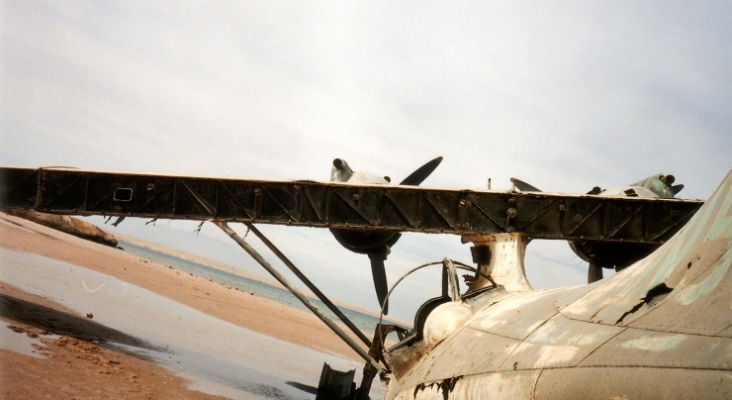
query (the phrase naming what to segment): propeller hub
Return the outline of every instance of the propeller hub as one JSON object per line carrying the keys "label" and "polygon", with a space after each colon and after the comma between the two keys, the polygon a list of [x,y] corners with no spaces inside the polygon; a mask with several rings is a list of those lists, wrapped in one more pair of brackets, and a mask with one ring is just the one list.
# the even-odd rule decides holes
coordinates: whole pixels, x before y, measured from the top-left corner
{"label": "propeller hub", "polygon": [[[351,251],[368,255],[370,261],[377,297],[384,314],[388,314],[388,300],[386,299],[388,292],[387,280],[384,263],[392,247],[402,234],[396,232],[378,232],[343,229],[331,229],[331,233],[341,245]],[[371,184],[387,184],[391,182],[390,177],[386,176],[382,177],[374,174],[361,172],[354,172],[344,159],[337,158],[333,160],[331,175],[331,182],[343,182]],[[442,157],[437,157],[420,167],[403,180],[399,185],[418,185],[427,178],[442,161]]]}

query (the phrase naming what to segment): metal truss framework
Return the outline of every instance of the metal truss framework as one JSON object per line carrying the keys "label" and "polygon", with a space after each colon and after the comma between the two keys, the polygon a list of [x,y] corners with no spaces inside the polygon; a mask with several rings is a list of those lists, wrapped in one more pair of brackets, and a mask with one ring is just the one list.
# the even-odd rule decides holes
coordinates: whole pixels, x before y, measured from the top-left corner
{"label": "metal truss framework", "polygon": [[613,198],[588,195],[574,195],[424,188],[392,185],[358,185],[304,181],[271,181],[118,173],[65,169],[36,169],[0,167],[0,207],[30,209],[57,214],[123,216],[165,219],[214,220],[316,227],[420,232],[465,235],[522,232],[531,238],[662,243],[682,227],[702,205],[702,201],[669,199]]}

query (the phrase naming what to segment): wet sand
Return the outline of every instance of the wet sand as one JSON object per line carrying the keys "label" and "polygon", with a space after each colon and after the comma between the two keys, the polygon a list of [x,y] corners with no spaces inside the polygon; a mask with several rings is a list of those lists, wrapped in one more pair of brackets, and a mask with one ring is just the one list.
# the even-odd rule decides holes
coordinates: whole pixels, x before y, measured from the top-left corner
{"label": "wet sand", "polygon": [[[357,355],[311,314],[146,260],[122,251],[86,241],[18,218],[0,214],[0,317],[6,326],[0,326],[0,398],[215,398],[211,393],[231,398],[314,398],[313,394],[298,388],[316,387],[323,361],[343,370],[356,368],[359,377],[362,364]],[[12,337],[27,337],[26,349],[9,349]]]}
{"label": "wet sand", "polygon": [[3,310],[0,338],[3,343],[0,353],[0,399],[38,399],[43,398],[66,399],[100,399],[104,398],[155,399],[173,398],[184,399],[212,399],[220,397],[188,389],[188,381],[176,376],[163,367],[138,357],[104,347],[98,341],[103,337],[108,340],[121,339],[119,332],[106,332],[98,326],[90,325],[84,317],[65,307],[40,296],[32,295],[6,284],[1,284],[0,305]]}

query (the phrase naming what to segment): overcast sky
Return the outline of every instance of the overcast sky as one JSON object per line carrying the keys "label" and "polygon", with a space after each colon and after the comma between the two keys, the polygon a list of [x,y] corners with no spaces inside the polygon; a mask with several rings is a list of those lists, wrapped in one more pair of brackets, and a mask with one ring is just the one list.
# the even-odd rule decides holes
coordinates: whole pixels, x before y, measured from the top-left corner
{"label": "overcast sky", "polygon": [[[353,168],[391,176],[397,181],[431,158],[442,154],[444,162],[424,184],[437,187],[484,188],[491,177],[494,189],[508,189],[513,175],[548,191],[584,193],[595,185],[606,187],[629,183],[658,172],[671,173],[686,186],[681,197],[706,199],[729,170],[732,151],[732,1],[453,2],[143,1],[0,1],[0,164],[11,166],[67,166],[101,170],[251,178],[328,180],[332,158],[344,157]],[[370,282],[362,292],[352,293],[352,281],[371,280],[367,259],[341,250],[323,230],[266,228],[286,253],[323,281],[324,291],[365,306],[375,301]],[[470,262],[469,251],[457,238],[406,234],[387,261],[391,281],[418,264],[446,255]],[[582,280],[585,266],[562,244],[531,243],[530,267]],[[165,229],[191,226],[175,223],[137,229],[144,235],[166,235]],[[556,284],[534,281],[538,287]]]}

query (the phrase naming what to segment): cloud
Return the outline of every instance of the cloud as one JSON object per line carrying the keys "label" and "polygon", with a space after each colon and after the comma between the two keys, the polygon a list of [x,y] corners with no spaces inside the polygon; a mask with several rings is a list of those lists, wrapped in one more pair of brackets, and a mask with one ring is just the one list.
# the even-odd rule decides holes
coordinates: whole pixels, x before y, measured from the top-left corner
{"label": "cloud", "polygon": [[[3,164],[29,166],[65,165],[104,170],[269,179],[328,179],[331,159],[343,156],[355,168],[401,179],[429,159],[442,154],[444,162],[424,185],[459,188],[485,188],[490,177],[493,188],[507,189],[510,176],[518,176],[547,191],[583,193],[595,186],[609,187],[628,183],[658,172],[672,173],[687,187],[682,194],[692,198],[707,198],[730,168],[732,88],[732,51],[728,45],[730,5],[717,2],[618,3],[614,2],[411,3],[335,2],[152,2],[101,1],[68,3],[40,1],[4,1],[0,15],[0,155]],[[425,255],[424,243],[447,254],[468,254],[460,244],[418,236],[398,245],[410,256],[403,263],[394,252],[397,272]],[[332,250],[326,235],[314,235],[312,246]],[[562,260],[567,254],[546,248],[550,260]],[[291,240],[311,244],[303,236],[292,235]],[[311,254],[313,266],[326,262]],[[569,270],[575,261],[558,262]]]}

